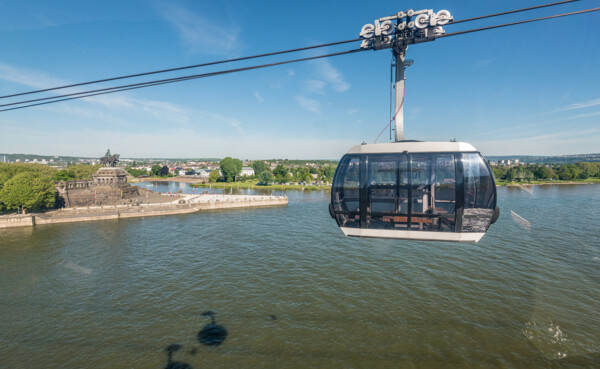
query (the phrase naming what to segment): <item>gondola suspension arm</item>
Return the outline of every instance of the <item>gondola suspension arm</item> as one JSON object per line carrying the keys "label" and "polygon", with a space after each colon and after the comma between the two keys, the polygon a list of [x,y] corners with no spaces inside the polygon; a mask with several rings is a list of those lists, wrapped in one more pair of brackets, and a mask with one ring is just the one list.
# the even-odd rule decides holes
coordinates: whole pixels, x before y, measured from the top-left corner
{"label": "gondola suspension arm", "polygon": [[401,11],[394,15],[375,20],[373,24],[366,24],[361,28],[360,36],[363,40],[361,45],[362,49],[378,50],[391,48],[395,62],[394,85],[395,97],[393,101],[393,119],[395,127],[395,141],[399,142],[405,140],[404,129],[404,117],[405,75],[405,68],[413,63],[405,60],[407,45],[431,41],[443,35],[445,31],[442,26],[454,20],[449,11],[441,10],[436,13],[429,9],[415,11],[410,9],[405,12]]}

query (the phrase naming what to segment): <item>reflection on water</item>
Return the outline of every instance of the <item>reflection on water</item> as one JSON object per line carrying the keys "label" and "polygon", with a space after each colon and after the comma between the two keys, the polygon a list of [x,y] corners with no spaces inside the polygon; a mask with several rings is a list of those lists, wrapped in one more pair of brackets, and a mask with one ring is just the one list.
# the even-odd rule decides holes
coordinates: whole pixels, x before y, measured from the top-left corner
{"label": "reflection on water", "polygon": [[[499,188],[499,204],[504,213],[479,244],[465,244],[345,238],[327,212],[329,192],[288,192],[289,207],[215,211],[185,215],[66,224],[0,231],[0,366],[10,368],[182,368],[297,368],[500,367],[523,368],[600,368],[600,322],[598,318],[600,280],[597,208],[589,204],[600,204],[600,186],[538,186],[530,193],[517,188]],[[530,222],[529,230],[507,215],[511,211]]]}

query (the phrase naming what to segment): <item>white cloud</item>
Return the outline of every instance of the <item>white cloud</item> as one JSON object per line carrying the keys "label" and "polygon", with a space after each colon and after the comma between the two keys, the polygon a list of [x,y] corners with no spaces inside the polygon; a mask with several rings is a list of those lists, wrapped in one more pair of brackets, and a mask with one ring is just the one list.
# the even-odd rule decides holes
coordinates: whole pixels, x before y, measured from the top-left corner
{"label": "white cloud", "polygon": [[262,95],[256,91],[255,90],[254,95],[256,98],[260,103],[264,102],[264,99]]}
{"label": "white cloud", "polygon": [[318,101],[314,99],[307,98],[302,96],[295,96],[296,101],[300,104],[301,107],[309,111],[314,113],[319,114],[321,113],[320,109],[320,105]]}
{"label": "white cloud", "polygon": [[495,58],[491,57],[493,58],[491,58],[480,60],[476,62],[476,66],[484,66],[489,64],[495,61]]}
{"label": "white cloud", "polygon": [[303,81],[304,88],[307,92],[311,93],[320,94],[324,94],[324,90],[326,86],[326,84],[324,81],[311,79]]}
{"label": "white cloud", "polygon": [[211,113],[200,113],[203,114],[210,119],[212,123],[223,123],[227,124],[233,128],[235,128],[238,133],[244,133],[240,121],[234,118],[224,116],[219,114]]}
{"label": "white cloud", "polygon": [[[85,119],[91,122],[100,122],[107,126],[111,125],[116,127],[123,128],[134,125],[136,121],[146,121],[146,126],[172,124],[187,125],[193,123],[224,123],[234,128],[239,133],[243,132],[242,125],[239,120],[221,115],[197,110],[184,106],[163,101],[142,99],[129,96],[126,94],[120,93],[107,95],[95,96],[75,101],[57,103],[38,107],[49,113],[74,116]],[[0,80],[8,81],[38,89],[70,84],[70,82],[51,77],[43,73],[16,68],[0,63]],[[81,92],[83,88],[73,88],[70,92]],[[60,90],[51,93],[58,94],[64,93]]]}
{"label": "white cloud", "polygon": [[323,59],[313,60],[312,63],[316,69],[317,75],[323,80],[330,84],[335,91],[339,92],[343,92],[349,89],[350,85],[344,80],[342,73],[332,66],[328,60]]}
{"label": "white cloud", "polygon": [[357,109],[351,109],[347,111],[347,114],[354,114],[359,112],[359,110]]}
{"label": "white cloud", "polygon": [[572,104],[568,106],[558,110],[559,111],[564,111],[580,109],[596,106],[600,105],[600,98],[598,98],[593,100],[577,103]]}
{"label": "white cloud", "polygon": [[42,89],[65,85],[69,83],[59,79],[51,77],[44,73],[15,68],[5,64],[0,64],[0,80],[3,80],[23,85],[37,89]]}
{"label": "white cloud", "polygon": [[188,48],[191,52],[200,52],[221,55],[230,55],[235,53],[241,46],[238,39],[240,32],[239,28],[235,25],[223,25],[221,18],[218,23],[194,13],[191,9],[172,3],[161,3],[159,6],[159,12],[177,31],[183,45]]}
{"label": "white cloud", "polygon": [[586,118],[600,115],[600,110],[599,112],[595,112],[579,114],[572,116],[558,119],[549,121],[545,123],[551,123],[564,121],[568,121],[576,119]]}
{"label": "white cloud", "polygon": [[481,151],[485,155],[561,155],[589,153],[598,151],[598,143],[600,140],[600,129],[591,129],[582,131],[566,131],[558,132],[542,135],[503,140],[474,141],[470,142]]}
{"label": "white cloud", "polygon": [[23,152],[44,155],[78,155],[94,157],[102,155],[109,144],[112,152],[119,153],[122,158],[141,157],[223,157],[230,156],[239,158],[262,159],[277,157],[311,159],[338,159],[351,146],[357,144],[356,140],[338,139],[321,139],[298,137],[280,137],[267,134],[224,136],[217,132],[211,133],[200,130],[183,128],[152,132],[141,131],[135,134],[134,138],[137,143],[142,141],[143,145],[132,145],[132,137],[98,127],[47,132],[11,124],[1,128],[8,135],[0,135],[0,147],[9,152]]}

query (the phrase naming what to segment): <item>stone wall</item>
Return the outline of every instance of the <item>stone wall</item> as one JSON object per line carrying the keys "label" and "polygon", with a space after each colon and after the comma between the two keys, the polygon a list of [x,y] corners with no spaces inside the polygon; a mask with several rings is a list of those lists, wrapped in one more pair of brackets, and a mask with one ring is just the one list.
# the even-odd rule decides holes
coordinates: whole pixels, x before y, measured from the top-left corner
{"label": "stone wall", "polygon": [[134,202],[133,198],[139,196],[139,191],[138,187],[132,186],[126,182],[126,173],[123,169],[117,168],[100,168],[93,176],[94,180],[84,180],[62,181],[56,185],[58,196],[58,206],[67,207],[80,207],[108,205],[115,205],[123,203],[130,203]]}

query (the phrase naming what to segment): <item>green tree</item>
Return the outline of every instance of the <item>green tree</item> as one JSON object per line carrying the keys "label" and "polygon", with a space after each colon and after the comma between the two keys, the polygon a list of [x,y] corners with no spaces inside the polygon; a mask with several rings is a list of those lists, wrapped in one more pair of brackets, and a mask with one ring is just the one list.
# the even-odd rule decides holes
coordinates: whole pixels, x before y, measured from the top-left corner
{"label": "green tree", "polygon": [[253,168],[256,176],[260,176],[260,174],[266,170],[267,170],[267,164],[263,161],[255,161],[252,165]]}
{"label": "green tree", "polygon": [[554,178],[556,175],[553,169],[549,167],[543,165],[538,167],[535,171],[535,178],[545,180]]}
{"label": "green tree", "polygon": [[152,176],[158,176],[162,167],[158,164],[154,164],[151,168],[150,172]]}
{"label": "green tree", "polygon": [[274,179],[274,177],[272,173],[270,171],[266,170],[262,172],[259,177],[260,180],[260,184],[264,185],[268,185],[272,183]]}
{"label": "green tree", "polygon": [[511,182],[515,179],[517,174],[517,170],[514,167],[507,170],[505,176],[506,181]]}
{"label": "green tree", "polygon": [[239,176],[242,170],[243,165],[242,161],[238,159],[234,159],[230,157],[226,157],[220,161],[220,169],[224,179],[227,182],[233,182],[236,176]]}
{"label": "green tree", "polygon": [[81,180],[91,180],[93,174],[102,166],[100,165],[80,164],[76,164],[78,165],[69,166],[67,170],[74,174],[74,179]]}
{"label": "green tree", "polygon": [[320,172],[324,180],[331,182],[333,178],[335,171],[335,167],[330,165],[327,165],[321,168],[320,167]]}
{"label": "green tree", "polygon": [[135,169],[131,167],[126,167],[125,170],[132,176],[136,178],[137,178],[143,175],[146,175],[147,173],[145,169]]}
{"label": "green tree", "polygon": [[294,177],[297,182],[305,182],[309,183],[312,182],[313,177],[310,173],[308,168],[298,168],[298,169],[295,174]]}
{"label": "green tree", "polygon": [[210,183],[214,183],[218,181],[220,177],[220,174],[218,169],[214,169],[216,170],[211,171],[209,175],[209,181]]}
{"label": "green tree", "polygon": [[54,175],[53,179],[55,182],[64,181],[68,181],[76,179],[75,178],[75,174],[70,170],[64,169],[59,171]]}
{"label": "green tree", "polygon": [[165,164],[159,171],[159,176],[163,177],[167,177],[169,174],[169,169]]}
{"label": "green tree", "polygon": [[0,201],[7,209],[34,210],[49,208],[55,205],[56,191],[51,177],[37,173],[29,172],[22,172],[13,177],[5,183],[0,192]]}
{"label": "green tree", "polygon": [[283,166],[284,165],[279,164],[273,171],[273,175],[275,176],[275,180],[280,183],[286,182],[285,181],[285,177],[289,172],[288,168]]}
{"label": "green tree", "polygon": [[576,164],[582,173],[584,173],[585,178],[592,177],[598,177],[600,174],[600,163],[596,162],[580,162]]}
{"label": "green tree", "polygon": [[579,177],[580,171],[578,167],[575,165],[567,164],[565,165],[561,165],[557,172],[558,177],[562,180],[570,180],[575,179]]}

